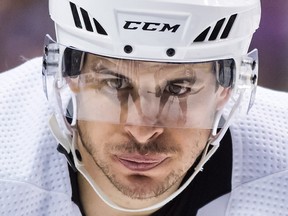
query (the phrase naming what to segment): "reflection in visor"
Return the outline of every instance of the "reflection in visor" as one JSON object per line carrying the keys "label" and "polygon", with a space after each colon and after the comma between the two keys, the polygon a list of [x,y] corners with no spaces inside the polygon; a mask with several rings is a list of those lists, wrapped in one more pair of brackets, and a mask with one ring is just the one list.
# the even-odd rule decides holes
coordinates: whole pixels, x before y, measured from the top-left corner
{"label": "reflection in visor", "polygon": [[224,89],[217,84],[215,73],[217,62],[195,63],[166,63],[113,59],[90,54],[86,54],[81,73],[77,76],[73,75],[66,78],[70,88],[76,97],[77,107],[77,120],[108,122],[118,124],[125,124],[149,126],[174,127],[205,128],[212,128],[215,114],[218,108],[219,98],[219,90]]}

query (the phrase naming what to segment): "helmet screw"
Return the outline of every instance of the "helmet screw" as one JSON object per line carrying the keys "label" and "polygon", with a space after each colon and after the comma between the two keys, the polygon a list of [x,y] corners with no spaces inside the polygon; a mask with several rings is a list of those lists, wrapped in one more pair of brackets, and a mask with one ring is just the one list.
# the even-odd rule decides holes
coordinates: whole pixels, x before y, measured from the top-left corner
{"label": "helmet screw", "polygon": [[128,54],[132,53],[133,49],[132,46],[128,45],[127,44],[124,48],[124,52]]}
{"label": "helmet screw", "polygon": [[43,59],[43,60],[42,64],[45,70],[47,69],[47,63],[46,59]]}
{"label": "helmet screw", "polygon": [[166,52],[167,56],[172,57],[175,55],[175,49],[171,48],[169,48],[169,50],[168,48]]}
{"label": "helmet screw", "polygon": [[253,84],[255,84],[257,80],[257,75],[255,73],[251,78],[252,85]]}
{"label": "helmet screw", "polygon": [[44,47],[44,52],[47,57],[49,50],[47,46]]}
{"label": "helmet screw", "polygon": [[78,152],[80,151],[76,149],[75,152],[76,156],[79,161],[82,161],[82,157],[80,152]]}
{"label": "helmet screw", "polygon": [[252,70],[254,70],[257,64],[256,61],[253,61],[252,66]]}

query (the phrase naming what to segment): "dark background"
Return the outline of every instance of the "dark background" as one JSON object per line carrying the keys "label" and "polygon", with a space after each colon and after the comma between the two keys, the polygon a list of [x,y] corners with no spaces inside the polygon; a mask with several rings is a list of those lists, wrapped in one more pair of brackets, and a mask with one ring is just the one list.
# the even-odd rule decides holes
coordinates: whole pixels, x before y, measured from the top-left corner
{"label": "dark background", "polygon": [[[50,19],[48,13],[48,0],[0,0],[0,72],[10,69],[36,56],[42,55],[42,50],[44,35],[47,33],[54,37],[54,30],[53,23]],[[259,48],[260,64],[260,70],[259,85],[278,90],[288,91],[288,0],[262,0],[262,19],[258,30],[255,35],[251,45],[251,49],[255,48]]]}

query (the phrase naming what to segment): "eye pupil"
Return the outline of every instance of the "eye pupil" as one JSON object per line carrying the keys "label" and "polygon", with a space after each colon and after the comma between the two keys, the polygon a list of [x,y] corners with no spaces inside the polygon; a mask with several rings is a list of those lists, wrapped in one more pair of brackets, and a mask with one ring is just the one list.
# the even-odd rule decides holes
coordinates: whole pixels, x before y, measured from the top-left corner
{"label": "eye pupil", "polygon": [[121,88],[122,84],[122,80],[118,79],[116,79],[111,82],[111,86],[114,88],[118,88],[117,89]]}
{"label": "eye pupil", "polygon": [[173,85],[169,85],[169,92],[170,92],[174,94],[179,94],[181,92],[182,88],[181,86]]}

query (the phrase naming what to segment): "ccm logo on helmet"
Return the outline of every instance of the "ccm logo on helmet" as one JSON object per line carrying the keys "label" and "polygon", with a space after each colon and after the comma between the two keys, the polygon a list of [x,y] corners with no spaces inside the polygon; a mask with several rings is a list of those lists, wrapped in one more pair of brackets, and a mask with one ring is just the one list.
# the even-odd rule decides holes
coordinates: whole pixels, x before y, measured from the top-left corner
{"label": "ccm logo on helmet", "polygon": [[145,31],[157,31],[161,32],[170,31],[174,33],[179,29],[180,25],[181,24],[177,24],[172,26],[170,24],[166,23],[160,23],[148,22],[130,21],[125,21],[125,25],[123,27],[124,29],[131,30],[136,30],[140,28]]}

